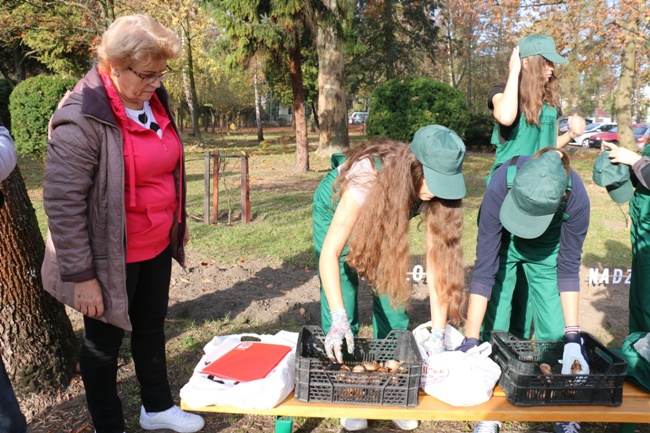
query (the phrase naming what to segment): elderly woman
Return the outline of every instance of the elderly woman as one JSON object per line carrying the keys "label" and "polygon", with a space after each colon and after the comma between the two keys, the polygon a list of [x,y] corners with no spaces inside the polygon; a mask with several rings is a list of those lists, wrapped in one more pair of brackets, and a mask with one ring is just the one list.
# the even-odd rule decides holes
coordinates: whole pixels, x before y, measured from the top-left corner
{"label": "elderly woman", "polygon": [[64,98],[52,117],[44,179],[44,200],[48,221],[47,244],[42,276],[45,289],[55,297],[83,314],[84,328],[80,357],[80,366],[90,413],[97,433],[125,433],[125,423],[116,385],[118,355],[126,330],[131,330],[131,348],[142,401],[140,425],[144,430],[169,429],[179,432],[196,432],[204,427],[201,416],[184,412],[174,404],[167,376],[164,325],[167,310],[172,258],[184,265],[184,244],[188,241],[185,206],[185,186],[183,148],[169,109],[168,96],[160,83],[169,72],[167,61],[181,56],[181,46],[174,32],[145,15],[121,16],[105,31],[98,49],[98,63]]}

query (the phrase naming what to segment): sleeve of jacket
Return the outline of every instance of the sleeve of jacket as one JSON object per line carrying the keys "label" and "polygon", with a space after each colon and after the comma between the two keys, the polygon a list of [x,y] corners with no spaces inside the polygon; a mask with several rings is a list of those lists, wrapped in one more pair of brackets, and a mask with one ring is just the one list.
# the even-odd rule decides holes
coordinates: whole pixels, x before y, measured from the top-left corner
{"label": "sleeve of jacket", "polygon": [[13,170],[16,164],[17,159],[13,141],[7,129],[0,123],[0,181],[6,179]]}
{"label": "sleeve of jacket", "polygon": [[569,291],[580,291],[580,279],[579,274],[581,262],[582,249],[588,230],[590,218],[590,201],[586,189],[578,174],[572,170],[572,191],[567,203],[565,212],[568,216],[567,220],[563,222],[561,229],[560,244],[557,260],[557,270],[558,287],[560,292]]}
{"label": "sleeve of jacket", "polygon": [[639,182],[645,189],[650,189],[650,159],[646,156],[642,156],[642,158],[630,168],[632,181],[635,186],[635,188]]}
{"label": "sleeve of jacket", "polygon": [[98,155],[99,137],[92,133],[93,129],[81,115],[67,108],[63,108],[56,111],[51,120],[51,134],[48,141],[43,190],[44,208],[48,218],[48,226],[52,240],[56,250],[62,280],[76,282],[85,281],[96,277],[88,231],[88,198],[98,164]]}
{"label": "sleeve of jacket", "polygon": [[503,228],[499,217],[501,206],[508,191],[506,176],[509,160],[495,171],[485,193],[479,212],[476,257],[470,285],[470,294],[478,294],[489,299],[499,266],[499,253]]}

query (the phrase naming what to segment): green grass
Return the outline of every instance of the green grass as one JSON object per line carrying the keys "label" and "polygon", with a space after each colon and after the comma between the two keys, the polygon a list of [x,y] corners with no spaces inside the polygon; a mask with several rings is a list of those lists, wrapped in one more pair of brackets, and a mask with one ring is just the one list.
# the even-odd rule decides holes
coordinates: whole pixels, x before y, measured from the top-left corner
{"label": "green grass", "polygon": [[[197,143],[189,137],[185,137],[187,157],[188,199],[188,212],[190,216],[190,250],[193,256],[223,263],[229,263],[256,258],[265,258],[279,263],[310,267],[314,267],[311,227],[311,207],[313,192],[329,167],[329,159],[316,157],[317,136],[310,136],[310,171],[305,174],[296,174],[293,169],[296,150],[286,132],[270,132],[266,131],[264,145],[258,146],[253,133],[231,133],[227,137],[205,132],[201,143]],[[626,268],[631,263],[628,206],[616,204],[610,200],[605,191],[591,180],[591,171],[598,151],[579,148],[569,148],[573,167],[581,176],[591,199],[591,224],[584,247],[583,264],[588,267]],[[237,157],[246,151],[248,157],[250,185],[251,223],[243,224],[240,218],[240,158],[227,158],[221,172],[218,223],[203,224],[204,192],[204,169],[205,153],[219,150],[220,154]],[[494,160],[493,153],[469,151],[464,164],[464,172],[469,192],[464,201],[465,216],[463,244],[465,266],[472,266],[475,259],[475,246],[477,233],[476,218],[485,188],[485,178]],[[45,234],[46,222],[42,204],[42,184],[43,162],[22,158],[19,163],[42,233]],[[422,255],[424,247],[418,217],[411,224],[412,255]],[[230,222],[226,217],[230,211]]]}

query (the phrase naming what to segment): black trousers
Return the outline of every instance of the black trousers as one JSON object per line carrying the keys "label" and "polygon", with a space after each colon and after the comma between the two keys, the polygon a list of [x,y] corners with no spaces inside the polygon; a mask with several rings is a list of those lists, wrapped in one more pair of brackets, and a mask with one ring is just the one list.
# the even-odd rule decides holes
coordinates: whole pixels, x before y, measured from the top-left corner
{"label": "black trousers", "polygon": [[[127,277],[126,282],[129,301],[129,316],[132,324],[131,341],[131,351],[139,384],[142,403],[147,412],[157,412],[167,410],[174,405],[167,376],[164,323],[167,312],[171,271],[171,253],[169,247],[158,256],[150,260],[127,264]],[[125,330],[109,324],[83,316],[85,326],[80,355],[80,369],[86,392],[88,407],[97,433],[123,433],[125,429],[122,405],[117,392],[117,368],[119,351],[125,335]]]}
{"label": "black trousers", "polygon": [[0,432],[5,433],[25,433],[27,428],[25,416],[22,413],[7,374],[1,356],[0,359]]}

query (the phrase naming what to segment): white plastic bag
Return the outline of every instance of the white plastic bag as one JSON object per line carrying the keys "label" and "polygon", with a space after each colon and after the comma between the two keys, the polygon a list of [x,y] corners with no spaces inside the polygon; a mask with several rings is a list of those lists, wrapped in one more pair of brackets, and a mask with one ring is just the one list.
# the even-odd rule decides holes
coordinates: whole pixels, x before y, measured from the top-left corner
{"label": "white plastic bag", "polygon": [[447,350],[438,354],[428,355],[426,344],[420,342],[429,342],[430,322],[419,326],[413,332],[423,360],[421,387],[426,393],[444,402],[454,406],[470,406],[480,404],[489,400],[501,374],[501,368],[489,356],[491,352],[491,344],[486,342],[477,347],[471,349],[465,353],[453,350],[462,343],[463,336],[459,331],[447,324],[445,334],[445,346]]}
{"label": "white plastic bag", "polygon": [[[271,409],[286,399],[294,388],[295,366],[295,352],[299,333],[281,331],[274,335],[240,334],[214,337],[204,348],[205,354],[196,366],[193,374],[188,382],[180,391],[180,396],[189,408],[197,409],[211,405],[224,405],[233,406],[245,409]],[[252,381],[238,383],[229,381],[209,379],[207,375],[199,373],[205,366],[222,355],[241,342],[241,338],[247,336],[259,338],[261,342],[285,345],[293,348],[265,378]]]}

